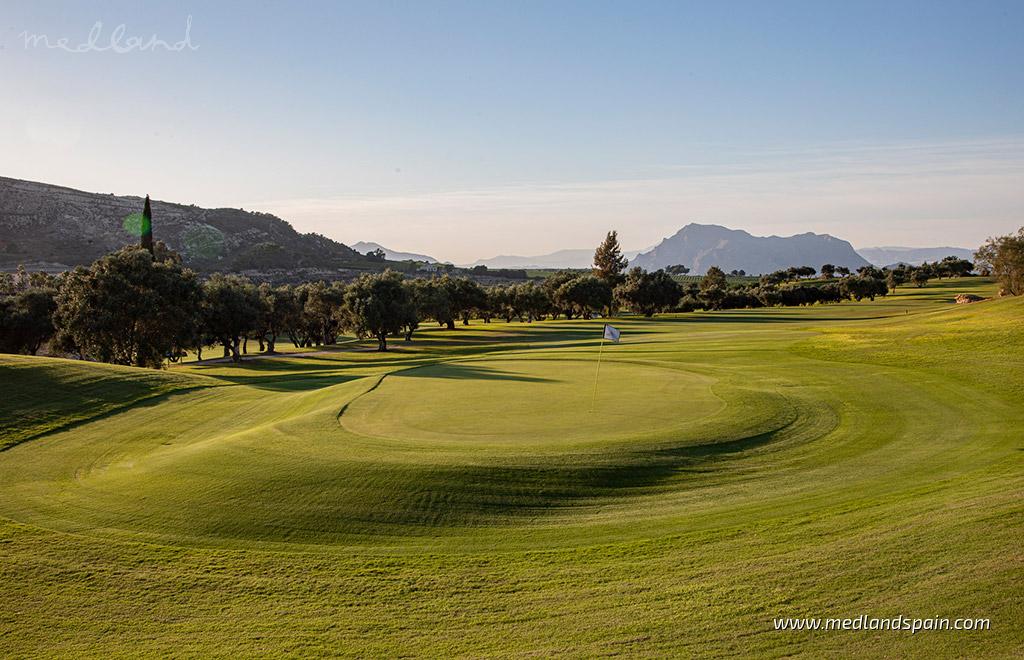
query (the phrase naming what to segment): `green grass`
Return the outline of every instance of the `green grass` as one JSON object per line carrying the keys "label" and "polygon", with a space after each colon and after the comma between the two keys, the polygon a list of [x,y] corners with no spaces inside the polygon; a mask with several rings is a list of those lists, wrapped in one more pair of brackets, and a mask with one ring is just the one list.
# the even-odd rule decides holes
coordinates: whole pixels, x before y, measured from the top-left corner
{"label": "green grass", "polygon": [[[429,329],[384,355],[353,345],[328,353],[225,364],[178,365],[165,374],[40,358],[0,357],[4,436],[21,442],[0,453],[0,579],[9,605],[0,610],[0,648],[13,655],[503,655],[852,655],[1014,656],[1024,643],[1024,517],[1024,299],[1005,299],[954,307],[956,292],[993,293],[990,280],[943,281],[868,303],[618,319],[624,342],[605,346],[595,399],[599,321],[476,324],[453,331]],[[775,632],[772,617],[858,616],[991,617],[992,630],[973,632]]]}
{"label": "green grass", "polygon": [[0,403],[0,419],[4,420],[0,430],[0,450],[54,430],[145,403],[154,403],[170,393],[198,387],[208,387],[220,383],[182,373],[166,373],[118,366],[30,356],[0,355],[0,377],[3,399]]}

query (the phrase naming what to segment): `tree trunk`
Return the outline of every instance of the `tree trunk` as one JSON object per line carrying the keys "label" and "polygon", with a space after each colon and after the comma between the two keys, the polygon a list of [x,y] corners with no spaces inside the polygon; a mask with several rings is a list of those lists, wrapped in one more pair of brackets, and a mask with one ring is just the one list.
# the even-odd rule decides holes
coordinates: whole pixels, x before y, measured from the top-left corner
{"label": "tree trunk", "polygon": [[455,323],[454,319],[448,319],[446,322],[446,326],[448,330],[454,330],[455,328]]}
{"label": "tree trunk", "polygon": [[247,354],[247,347],[248,337],[246,336],[243,341],[242,346],[242,352],[246,354]]}
{"label": "tree trunk", "polygon": [[387,352],[387,347],[386,334],[380,334],[377,336],[378,340],[378,352]]}
{"label": "tree trunk", "polygon": [[258,346],[260,354],[265,352],[264,339],[264,335],[260,335],[257,337],[258,341]]}
{"label": "tree trunk", "polygon": [[267,337],[266,350],[267,354],[276,354],[276,333],[272,333]]}
{"label": "tree trunk", "polygon": [[240,362],[241,357],[239,351],[240,339],[237,337],[235,337],[232,342],[232,350],[231,357],[233,362]]}
{"label": "tree trunk", "polygon": [[202,361],[202,346],[198,346],[197,349],[197,361]]}

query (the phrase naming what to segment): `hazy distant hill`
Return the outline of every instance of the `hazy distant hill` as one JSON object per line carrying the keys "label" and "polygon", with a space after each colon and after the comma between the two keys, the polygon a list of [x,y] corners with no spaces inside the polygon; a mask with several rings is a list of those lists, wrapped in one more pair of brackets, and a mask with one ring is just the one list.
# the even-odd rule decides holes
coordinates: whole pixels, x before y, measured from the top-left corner
{"label": "hazy distant hill", "polygon": [[[53,185],[0,177],[0,267],[10,267],[21,263],[65,267],[87,264],[104,254],[137,241],[137,230],[133,232],[133,214],[139,214],[143,207],[143,197],[91,193]],[[317,234],[300,234],[287,222],[271,214],[233,209],[209,209],[158,201],[152,201],[154,237],[182,254],[187,264],[201,271],[289,268],[335,269],[364,261],[362,257],[345,245]]]}
{"label": "hazy distant hill", "polygon": [[652,270],[678,264],[688,266],[693,274],[704,274],[710,266],[717,266],[726,271],[743,270],[750,274],[762,274],[795,266],[813,266],[817,268],[827,263],[852,269],[869,264],[848,242],[829,235],[808,233],[787,237],[772,236],[758,237],[741,230],[735,230],[716,225],[688,224],[671,237],[665,239],[653,249],[636,257],[630,265]]}
{"label": "hazy distant hill", "polygon": [[438,260],[428,255],[395,251],[374,242],[359,241],[351,246],[354,250],[363,254],[378,249],[384,250],[385,258],[392,261],[401,261],[410,260],[431,263],[438,263]]}
{"label": "hazy distant hill", "polygon": [[906,263],[912,265],[919,265],[926,261],[932,262],[939,261],[948,256],[954,256],[968,260],[973,260],[973,250],[965,248],[951,247],[914,248],[886,246],[882,247],[858,248],[857,252],[871,263],[877,266],[885,266],[900,263]]}
{"label": "hazy distant hill", "polygon": [[[469,266],[485,265],[489,268],[511,268],[515,269],[530,268],[544,269],[557,268],[570,268],[579,269],[590,268],[592,265],[595,248],[583,249],[564,249],[548,254],[533,256],[501,255],[476,261]],[[640,251],[623,252],[627,259],[635,257]]]}

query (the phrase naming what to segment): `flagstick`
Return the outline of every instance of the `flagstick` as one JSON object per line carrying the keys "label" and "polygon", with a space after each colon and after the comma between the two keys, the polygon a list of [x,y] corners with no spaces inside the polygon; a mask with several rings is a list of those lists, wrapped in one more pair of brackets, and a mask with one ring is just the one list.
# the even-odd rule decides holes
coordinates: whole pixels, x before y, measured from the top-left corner
{"label": "flagstick", "polygon": [[596,404],[596,400],[598,389],[599,376],[601,363],[601,358],[603,351],[604,337],[603,334],[599,349],[599,356],[595,378],[595,382],[592,402],[591,411],[593,414]]}

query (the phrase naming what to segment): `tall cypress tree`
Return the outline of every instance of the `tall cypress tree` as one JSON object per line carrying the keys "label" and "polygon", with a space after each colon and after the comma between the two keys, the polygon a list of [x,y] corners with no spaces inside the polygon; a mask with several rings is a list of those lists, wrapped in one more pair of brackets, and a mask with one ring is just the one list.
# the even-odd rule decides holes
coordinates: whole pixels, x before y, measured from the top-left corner
{"label": "tall cypress tree", "polygon": [[155,255],[154,248],[152,226],[152,215],[150,198],[147,194],[145,201],[141,226],[140,236],[141,238],[140,245],[151,253],[151,255]]}

